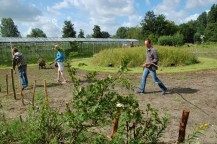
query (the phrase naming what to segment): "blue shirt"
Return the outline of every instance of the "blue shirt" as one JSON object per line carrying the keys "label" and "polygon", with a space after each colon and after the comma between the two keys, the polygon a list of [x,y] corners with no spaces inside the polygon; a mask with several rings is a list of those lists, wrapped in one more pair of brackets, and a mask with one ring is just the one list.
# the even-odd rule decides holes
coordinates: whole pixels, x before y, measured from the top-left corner
{"label": "blue shirt", "polygon": [[56,55],[55,60],[57,62],[63,62],[65,58],[64,54],[62,52],[58,51]]}

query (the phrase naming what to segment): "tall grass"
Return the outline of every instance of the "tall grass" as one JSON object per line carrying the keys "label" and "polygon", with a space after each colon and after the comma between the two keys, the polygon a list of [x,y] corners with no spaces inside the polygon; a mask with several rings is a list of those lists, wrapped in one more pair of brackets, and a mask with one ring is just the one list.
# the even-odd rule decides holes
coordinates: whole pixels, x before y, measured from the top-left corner
{"label": "tall grass", "polygon": [[[146,54],[146,48],[142,47],[137,47],[133,48],[117,49],[112,49],[104,50],[99,53],[94,55],[92,61],[93,65],[104,66],[112,66],[116,67],[120,66],[122,61],[125,60],[129,61],[129,67],[135,67],[139,66],[145,62]],[[167,67],[170,66],[177,66],[194,64],[199,62],[196,56],[190,49],[182,48],[168,47],[170,48],[162,47],[161,48],[157,48],[158,53],[159,57],[159,65]]]}

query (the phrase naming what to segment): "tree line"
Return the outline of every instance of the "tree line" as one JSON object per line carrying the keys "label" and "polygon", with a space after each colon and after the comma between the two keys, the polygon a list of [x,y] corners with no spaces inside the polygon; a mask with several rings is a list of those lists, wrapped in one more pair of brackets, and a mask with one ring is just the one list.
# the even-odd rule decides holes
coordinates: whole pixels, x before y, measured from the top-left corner
{"label": "tree line", "polygon": [[[3,37],[21,37],[21,35],[19,31],[17,26],[15,24],[12,18],[3,18],[1,19],[0,30],[0,35]],[[71,21],[64,21],[64,25],[62,29],[62,37],[64,38],[69,37],[76,38],[76,30],[75,32],[74,25]],[[94,25],[93,32],[93,34],[92,35],[88,35],[87,37],[100,38],[109,38],[110,36],[110,34],[109,33],[105,31],[101,31],[101,29],[99,25]],[[39,28],[33,28],[30,33],[30,34],[27,35],[27,37],[45,37],[46,39],[47,35]],[[81,28],[77,37],[80,38],[85,38],[84,33],[84,32]]]}
{"label": "tree line", "polygon": [[[213,4],[209,11],[210,12],[204,12],[200,14],[196,20],[192,20],[186,23],[178,25],[173,22],[169,20],[163,15],[157,15],[152,11],[148,11],[139,25],[134,27],[119,27],[116,32],[112,37],[107,31],[101,31],[100,25],[94,25],[93,34],[85,36],[89,38],[91,37],[98,38],[107,38],[111,37],[116,38],[132,38],[142,40],[146,38],[149,38],[156,42],[160,40],[168,39],[167,36],[176,36],[172,39],[180,39],[184,43],[189,43],[202,42],[203,40],[213,42],[217,42],[217,4]],[[21,37],[20,33],[17,27],[11,18],[2,18],[0,28],[0,33],[2,37]],[[62,37],[73,37],[84,38],[84,32],[81,28],[77,36],[74,28],[74,24],[70,21],[65,21],[62,29],[62,33],[63,33]],[[39,28],[34,28],[31,32],[27,37],[47,37],[45,33]]]}
{"label": "tree line", "polygon": [[202,40],[213,42],[217,42],[217,4],[213,4],[209,12],[204,12],[200,14],[196,20],[192,20],[182,24],[178,25],[176,24],[172,21],[167,20],[165,16],[163,15],[155,15],[153,11],[148,11],[145,15],[139,26],[133,27],[122,27],[118,28],[115,36],[118,38],[133,38],[140,39],[149,38],[157,42],[159,38],[163,36],[171,36],[182,37],[183,39],[183,43],[189,43],[202,42]]}

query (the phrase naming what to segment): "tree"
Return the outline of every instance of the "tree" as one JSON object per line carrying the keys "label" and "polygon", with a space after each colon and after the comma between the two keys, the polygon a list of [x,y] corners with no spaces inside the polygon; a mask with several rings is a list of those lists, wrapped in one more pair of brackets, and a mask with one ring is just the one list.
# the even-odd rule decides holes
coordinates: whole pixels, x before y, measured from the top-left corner
{"label": "tree", "polygon": [[207,41],[216,42],[217,42],[217,23],[209,23],[206,28],[205,31],[205,38]]}
{"label": "tree", "polygon": [[21,36],[19,31],[18,30],[17,26],[16,26],[11,18],[2,18],[1,21],[0,30],[2,38],[3,37],[19,37]]}
{"label": "tree", "polygon": [[145,18],[142,20],[141,24],[142,28],[142,32],[143,36],[147,37],[148,35],[153,34],[155,33],[156,29],[156,16],[153,11],[149,11],[145,14]]}
{"label": "tree", "polygon": [[216,23],[217,21],[217,4],[213,4],[215,5],[212,5],[211,9],[208,13],[207,20],[208,18],[208,23]]}
{"label": "tree", "polygon": [[127,38],[127,34],[128,28],[126,27],[121,27],[117,29],[116,34],[117,39],[118,38],[122,38],[123,40],[123,38]]}
{"label": "tree", "polygon": [[202,14],[198,16],[197,20],[198,24],[202,25],[205,29],[207,25],[207,14],[208,13],[204,12]]}
{"label": "tree", "polygon": [[62,37],[65,38],[70,37],[75,38],[76,36],[76,31],[75,31],[73,26],[75,25],[70,22],[72,21],[64,21],[63,33]]}
{"label": "tree", "polygon": [[92,38],[92,35],[91,34],[87,34],[86,37],[87,38]]}
{"label": "tree", "polygon": [[31,33],[28,35],[26,36],[29,37],[45,37],[46,38],[47,37],[45,33],[40,29],[39,28],[36,28],[32,29]]}
{"label": "tree", "polygon": [[197,25],[196,21],[190,21],[187,23],[181,24],[179,27],[180,35],[181,33],[184,37],[184,42],[187,43],[194,43],[194,36],[197,30],[196,24]]}
{"label": "tree", "polygon": [[92,37],[95,38],[102,38],[102,33],[100,27],[101,26],[95,25],[94,25]]}
{"label": "tree", "polygon": [[78,35],[78,38],[86,38],[84,36],[84,32],[81,28]]}
{"label": "tree", "polygon": [[110,36],[110,34],[108,32],[104,31],[102,31],[102,38],[109,38]]}
{"label": "tree", "polygon": [[178,29],[174,22],[167,20],[166,19],[164,15],[160,15],[156,16],[153,11],[148,11],[145,16],[141,23],[142,28],[141,31],[142,35],[147,38],[148,37],[151,35],[154,37],[158,38],[159,36],[168,35],[172,35],[176,33]]}
{"label": "tree", "polygon": [[143,38],[141,31],[141,27],[132,27],[128,28],[127,34],[127,38],[133,39],[137,39],[142,40]]}

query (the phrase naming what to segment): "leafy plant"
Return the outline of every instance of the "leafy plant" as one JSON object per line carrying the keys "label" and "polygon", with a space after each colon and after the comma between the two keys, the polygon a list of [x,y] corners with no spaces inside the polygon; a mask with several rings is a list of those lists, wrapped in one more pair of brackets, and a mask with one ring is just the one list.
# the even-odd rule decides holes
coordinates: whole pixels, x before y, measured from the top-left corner
{"label": "leafy plant", "polygon": [[205,123],[206,124],[202,124],[196,127],[192,134],[190,134],[188,135],[186,140],[185,140],[184,144],[192,144],[196,143],[196,142],[201,135],[203,135],[204,132],[208,129],[209,125]]}

